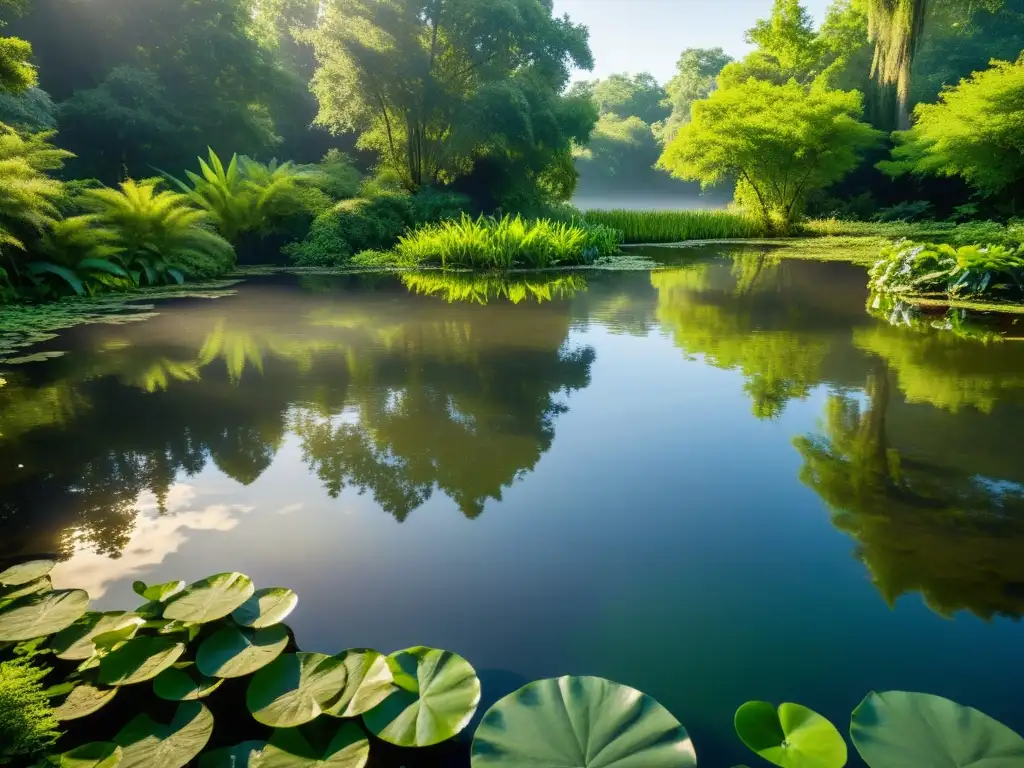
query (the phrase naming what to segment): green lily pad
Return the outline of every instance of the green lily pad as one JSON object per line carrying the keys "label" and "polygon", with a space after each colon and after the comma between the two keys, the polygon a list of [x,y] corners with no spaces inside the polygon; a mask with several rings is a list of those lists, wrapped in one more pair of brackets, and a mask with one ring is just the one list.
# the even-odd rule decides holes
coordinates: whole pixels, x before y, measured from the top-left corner
{"label": "green lily pad", "polygon": [[38,579],[24,584],[7,586],[0,587],[0,601],[11,601],[27,595],[43,593],[48,592],[52,590],[52,582],[49,576],[43,576]]}
{"label": "green lily pad", "polygon": [[387,657],[376,651],[364,649],[353,649],[341,654],[347,673],[346,683],[340,695],[324,707],[325,714],[346,718],[358,716],[374,708],[394,692],[393,677]]}
{"label": "green lily pad", "polygon": [[252,758],[266,747],[266,742],[258,741],[248,741],[231,747],[226,747],[204,753],[199,757],[199,768],[245,768],[252,765]]}
{"label": "green lily pad", "polygon": [[55,566],[57,562],[50,560],[34,560],[9,567],[0,573],[0,585],[11,586],[23,585],[36,580],[48,574]]}
{"label": "green lily pad", "polygon": [[342,658],[327,656],[323,654],[299,652],[280,656],[253,676],[246,693],[246,701],[250,712],[258,722],[277,728],[290,728],[309,722],[322,714],[324,705],[338,696],[346,684],[347,671]]}
{"label": "green lily pad", "polygon": [[198,670],[207,677],[230,678],[243,677],[254,673],[277,659],[287,646],[289,641],[288,629],[282,624],[259,630],[240,630],[234,627],[225,627],[204,640],[198,649],[196,663]]}
{"label": "green lily pad", "polygon": [[479,703],[481,690],[474,668],[463,658],[450,652],[423,647],[415,647],[389,655],[387,660],[397,687],[391,694],[373,709],[363,715],[364,722],[372,733],[387,742],[404,747],[425,747],[445,741],[460,733],[469,723]]}
{"label": "green lily pad", "polygon": [[229,615],[253,595],[254,587],[249,577],[237,572],[214,575],[194,583],[173,598],[165,607],[162,614],[164,618],[200,624],[211,622]]}
{"label": "green lily pad", "polygon": [[82,590],[60,590],[39,594],[25,596],[5,606],[0,613],[0,642],[16,642],[45,636],[58,632],[71,625],[85,613],[89,603],[89,594]]}
{"label": "green lily pad", "polygon": [[122,758],[122,750],[117,744],[102,742],[93,742],[78,747],[60,755],[59,762],[60,768],[113,768],[119,764]]}
{"label": "green lily pad", "polygon": [[355,723],[347,722],[336,728],[319,727],[319,722],[303,728],[278,729],[274,731],[269,742],[262,752],[252,757],[250,764],[251,768],[364,768],[369,759],[370,745],[365,733]]}
{"label": "green lily pad", "polygon": [[654,699],[634,689],[597,677],[562,677],[532,683],[498,701],[484,716],[473,740],[471,762],[473,768],[520,768],[543,765],[553,768],[695,768],[697,762],[692,742],[685,728]]}
{"label": "green lily pad", "polygon": [[896,691],[869,694],[853,712],[851,724],[851,736],[858,753],[871,768],[999,768],[1024,765],[1024,738],[1003,724],[977,710],[935,695]]}
{"label": "green lily pad", "polygon": [[164,601],[184,590],[186,585],[184,581],[173,581],[161,584],[148,586],[143,581],[137,581],[133,583],[133,590],[139,595],[149,601],[156,602],[160,602]]}
{"label": "green lily pad", "polygon": [[208,742],[214,727],[213,716],[201,702],[185,702],[179,706],[171,723],[167,725],[154,722],[148,715],[140,714],[128,723],[115,737],[115,741],[122,747],[123,755],[119,768],[182,768],[198,755]]}
{"label": "green lily pad", "polygon": [[101,659],[99,666],[99,682],[105,685],[123,686],[140,683],[153,678],[175,663],[185,651],[186,645],[161,637],[140,636],[128,641]]}
{"label": "green lily pad", "polygon": [[83,718],[96,712],[112,700],[117,692],[118,688],[99,688],[89,685],[79,685],[72,690],[60,706],[55,709],[55,715],[59,721],[68,721]]}
{"label": "green lily pad", "polygon": [[50,644],[59,658],[67,660],[84,660],[90,658],[96,651],[95,638],[106,633],[128,630],[130,634],[120,639],[128,639],[145,623],[143,618],[132,613],[118,612],[103,613],[95,612],[88,612],[73,624],[55,635]]}
{"label": "green lily pad", "polygon": [[232,613],[232,617],[239,625],[258,629],[275,625],[283,621],[296,607],[298,600],[297,594],[293,591],[286,588],[275,587],[258,590],[244,603]]}
{"label": "green lily pad", "polygon": [[193,665],[189,665],[184,668],[173,666],[160,673],[154,680],[154,693],[161,699],[172,701],[190,701],[205,698],[215,691],[225,680],[206,677],[200,674]]}
{"label": "green lily pad", "polygon": [[842,736],[832,723],[822,716],[799,704],[783,703],[776,709],[770,702],[752,701],[744,704],[737,711],[734,719],[736,732],[747,747],[767,761],[783,768],[842,768],[847,763],[847,746]]}

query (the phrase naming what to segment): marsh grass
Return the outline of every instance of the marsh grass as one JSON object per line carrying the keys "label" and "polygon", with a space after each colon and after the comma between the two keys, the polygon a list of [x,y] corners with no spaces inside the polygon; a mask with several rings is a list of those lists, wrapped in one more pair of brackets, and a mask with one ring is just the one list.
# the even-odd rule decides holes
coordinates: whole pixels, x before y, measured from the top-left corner
{"label": "marsh grass", "polygon": [[693,240],[714,240],[764,237],[767,233],[763,223],[752,217],[725,211],[712,210],[670,211],[645,211],[612,210],[608,211],[588,211],[584,218],[587,223],[601,225],[618,230],[623,233],[623,242],[630,244],[672,243]]}

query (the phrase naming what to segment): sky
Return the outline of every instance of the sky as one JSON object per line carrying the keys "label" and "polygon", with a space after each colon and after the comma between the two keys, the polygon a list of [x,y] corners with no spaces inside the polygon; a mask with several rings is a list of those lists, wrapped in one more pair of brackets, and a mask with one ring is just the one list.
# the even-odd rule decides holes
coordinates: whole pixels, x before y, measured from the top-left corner
{"label": "sky", "polygon": [[[595,71],[577,73],[577,79],[603,77],[616,72],[650,72],[663,84],[673,75],[679,54],[688,47],[722,47],[729,55],[740,56],[749,50],[743,35],[758,18],[767,18],[774,0],[553,0],[557,15],[568,14],[575,22],[585,24],[590,30],[590,40],[595,59]],[[831,0],[804,0],[803,4],[819,24]]]}

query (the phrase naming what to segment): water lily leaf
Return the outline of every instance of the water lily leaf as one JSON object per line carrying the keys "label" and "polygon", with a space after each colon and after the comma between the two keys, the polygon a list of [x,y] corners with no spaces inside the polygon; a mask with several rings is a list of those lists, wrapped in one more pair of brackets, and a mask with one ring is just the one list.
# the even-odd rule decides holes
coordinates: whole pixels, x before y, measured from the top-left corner
{"label": "water lily leaf", "polygon": [[59,721],[68,721],[82,718],[92,714],[99,710],[113,699],[117,692],[118,688],[99,688],[89,685],[79,685],[72,690],[60,706],[55,709],[55,715]]}
{"label": "water lily leaf", "polygon": [[60,590],[20,598],[4,607],[0,614],[0,642],[15,642],[50,635],[71,625],[85,613],[89,603],[89,594],[82,590]]}
{"label": "water lily leaf", "polygon": [[0,573],[0,585],[11,586],[23,585],[36,580],[48,574],[55,566],[57,562],[50,560],[34,560],[9,567]]}
{"label": "water lily leaf", "polygon": [[226,747],[204,753],[199,757],[199,768],[246,768],[253,765],[252,759],[254,755],[262,751],[266,746],[266,742],[258,741],[248,741],[231,747]]}
{"label": "water lily leaf", "polygon": [[842,736],[832,723],[822,716],[799,704],[783,703],[776,709],[770,702],[752,701],[744,704],[737,710],[734,721],[736,732],[747,747],[767,761],[783,768],[842,768],[847,763],[847,746]]}
{"label": "water lily leaf", "polygon": [[107,633],[128,630],[128,634],[120,639],[128,639],[146,622],[143,618],[135,614],[120,612],[101,613],[97,612],[88,612],[73,624],[55,635],[50,644],[59,658],[67,660],[84,660],[90,658],[96,651],[96,638]]}
{"label": "water lily leaf", "polygon": [[52,591],[52,582],[49,576],[43,576],[38,579],[24,584],[0,587],[0,601],[11,601],[24,596]]}
{"label": "water lily leaf", "polygon": [[250,764],[251,768],[363,768],[368,762],[370,750],[368,738],[358,725],[349,721],[338,728],[314,727],[279,729],[274,731],[269,742],[262,752],[252,757]]}
{"label": "water lily leaf", "polygon": [[376,651],[364,649],[353,649],[341,654],[347,673],[346,683],[339,696],[324,707],[325,714],[337,717],[356,717],[374,708],[390,695],[396,689],[392,684],[394,679],[386,656]]}
{"label": "water lily leaf", "polygon": [[62,754],[59,759],[59,768],[113,768],[119,764],[122,758],[122,750],[117,744],[104,742],[93,742],[78,747]]}
{"label": "water lily leaf", "polygon": [[211,622],[226,616],[243,604],[254,593],[254,586],[248,576],[235,572],[215,575],[194,583],[173,598],[165,607],[162,614],[164,618],[201,624]]}
{"label": "water lily leaf", "polygon": [[1024,738],[1006,726],[981,712],[935,695],[896,691],[869,694],[853,712],[851,724],[851,737],[858,752],[870,768],[1007,768],[1024,764]]}
{"label": "water lily leaf", "polygon": [[251,675],[278,658],[290,642],[288,630],[283,624],[259,630],[243,630],[233,627],[225,627],[204,640],[198,649],[196,663],[198,670],[206,677],[233,678]]}
{"label": "water lily leaf", "polygon": [[330,657],[323,654],[299,652],[281,655],[254,675],[247,689],[246,700],[249,710],[258,722],[277,728],[290,728],[309,722],[322,714],[324,705],[338,696],[346,684],[347,670],[341,657]]}
{"label": "water lily leaf", "polygon": [[154,692],[159,698],[171,701],[190,701],[204,698],[214,692],[224,681],[220,679],[206,677],[200,674],[194,665],[189,664],[182,668],[178,665],[173,666],[160,673],[154,680]]}
{"label": "water lily leaf", "polygon": [[130,640],[101,659],[99,666],[99,682],[105,685],[125,686],[140,683],[153,678],[175,663],[185,651],[186,646],[182,643],[176,643],[169,639],[161,637],[140,636]]}
{"label": "water lily leaf", "polygon": [[364,722],[372,733],[387,742],[404,747],[425,747],[442,742],[455,736],[468,725],[479,703],[481,688],[474,669],[464,658],[450,652],[423,647],[415,647],[389,655],[388,661],[396,687],[392,694],[373,709],[363,715]]}
{"label": "water lily leaf", "polygon": [[149,601],[158,602],[164,601],[184,590],[186,585],[184,581],[173,581],[162,584],[147,586],[143,581],[137,581],[133,583],[133,590],[139,595]]}
{"label": "water lily leaf", "polygon": [[123,756],[119,768],[182,768],[198,755],[208,742],[213,730],[214,722],[212,714],[201,702],[185,702],[179,706],[171,723],[167,725],[154,722],[148,715],[142,714],[135,717],[116,735],[115,740],[123,749]]}
{"label": "water lily leaf", "polygon": [[271,626],[282,622],[296,607],[298,600],[297,593],[287,588],[274,587],[258,590],[244,603],[232,613],[232,618],[240,625],[257,629]]}
{"label": "water lily leaf", "polygon": [[498,701],[485,715],[474,737],[471,761],[473,768],[520,768],[542,765],[552,768],[634,768],[694,768],[697,764],[693,746],[687,731],[668,711],[652,698],[634,689],[597,677],[562,677],[532,683]]}

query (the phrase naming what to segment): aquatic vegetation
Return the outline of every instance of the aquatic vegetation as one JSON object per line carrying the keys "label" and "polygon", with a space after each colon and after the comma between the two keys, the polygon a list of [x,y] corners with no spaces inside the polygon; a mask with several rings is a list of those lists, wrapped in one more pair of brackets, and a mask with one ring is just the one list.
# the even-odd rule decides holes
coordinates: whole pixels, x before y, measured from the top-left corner
{"label": "aquatic vegetation", "polygon": [[710,210],[676,211],[641,211],[618,210],[614,211],[588,211],[585,215],[585,222],[602,225],[622,232],[624,244],[673,243],[695,240],[754,238],[766,236],[767,230],[756,218],[724,211]]}
{"label": "aquatic vegetation", "polygon": [[448,221],[422,227],[400,238],[394,252],[398,263],[423,265],[438,264],[444,267],[459,267],[509,269],[516,267],[543,268],[572,264],[586,264],[599,257],[611,255],[619,251],[619,236],[616,230],[597,224],[573,224],[542,219],[532,220],[509,216],[499,219],[481,217],[474,220],[464,214],[460,221]]}
{"label": "aquatic vegetation", "polygon": [[879,259],[870,271],[869,289],[876,291],[897,294],[917,294],[944,293],[951,297],[972,297],[982,295],[1017,300],[1024,299],[1024,252],[999,245],[965,245],[958,248],[948,244],[923,244],[902,240],[883,249]]}
{"label": "aquatic vegetation", "polygon": [[492,274],[416,272],[402,274],[402,282],[409,290],[420,294],[442,296],[448,303],[465,302],[487,305],[492,299],[504,298],[514,304],[530,299],[540,302],[569,298],[578,292],[586,290],[586,279],[579,275],[565,275],[549,278],[541,276],[518,276],[503,274]]}
{"label": "aquatic vegetation", "polygon": [[883,320],[895,327],[902,327],[921,332],[941,331],[950,333],[960,338],[985,343],[995,343],[1005,341],[1009,337],[981,321],[983,316],[963,308],[948,307],[945,312],[927,311],[920,305],[897,294],[876,293],[869,296],[867,307],[868,314]]}
{"label": "aquatic vegetation", "polygon": [[[29,756],[58,748],[46,763],[181,768],[202,755],[202,764],[305,765],[324,760],[354,768],[364,768],[382,743],[406,749],[426,748],[463,737],[480,704],[483,686],[468,660],[445,650],[416,646],[386,655],[365,647],[330,654],[299,651],[285,621],[298,606],[298,595],[285,588],[257,589],[244,573],[222,573],[193,583],[133,584],[144,603],[132,612],[88,612],[89,596],[81,590],[54,590],[47,575],[56,563],[37,559],[17,564],[0,573],[0,640],[11,642],[22,657],[0,663],[0,733],[4,735],[2,758]],[[510,768],[536,762],[587,767],[641,764],[648,768],[695,768],[698,756],[686,728],[658,702],[639,691],[599,677],[566,677],[532,682],[499,700],[484,715],[472,739],[470,761],[473,768]],[[888,768],[897,754],[906,765],[959,764],[967,753],[975,759],[1024,759],[1024,738],[980,712],[933,695],[901,692],[870,693],[852,714],[851,735],[854,745],[871,768]],[[750,749],[781,768],[843,768],[847,761],[847,744],[831,722],[802,705],[747,702],[735,714],[736,733]],[[109,742],[86,741],[95,732],[78,725],[94,721],[104,710],[107,718],[128,718]],[[31,663],[41,649],[53,654],[52,669]],[[178,704],[169,722],[150,713],[169,710],[162,702]],[[56,684],[44,692],[41,682],[49,677]],[[557,727],[568,718],[574,728]]]}

